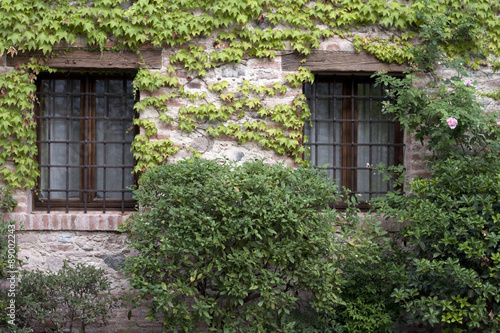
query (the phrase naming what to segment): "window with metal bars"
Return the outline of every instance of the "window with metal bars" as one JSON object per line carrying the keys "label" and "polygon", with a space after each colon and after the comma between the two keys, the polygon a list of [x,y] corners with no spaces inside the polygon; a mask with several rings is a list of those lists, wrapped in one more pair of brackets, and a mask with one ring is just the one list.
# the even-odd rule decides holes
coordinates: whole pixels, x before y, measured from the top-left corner
{"label": "window with metal bars", "polygon": [[54,74],[40,75],[37,81],[37,104],[36,109],[38,157],[40,176],[37,187],[34,191],[34,205],[36,209],[48,211],[55,210],[76,210],[123,211],[133,209],[135,205],[130,188],[135,183],[132,171],[134,167],[134,160],[131,150],[131,143],[137,130],[133,125],[134,109],[134,94],[132,84],[133,77],[129,74],[112,75],[90,74]]}
{"label": "window with metal bars", "polygon": [[340,187],[344,186],[349,189],[355,194],[359,194],[361,202],[383,195],[392,189],[392,182],[383,180],[381,175],[372,168],[382,162],[386,166],[403,164],[403,132],[399,124],[392,120],[391,116],[382,113],[382,103],[386,99],[384,89],[380,86],[375,86],[374,81],[370,77],[356,76],[331,75],[333,76],[316,76],[314,84],[307,84],[304,89],[312,115],[310,120],[305,127],[305,131],[308,141],[305,145],[310,148],[309,158],[314,166],[326,166],[326,170],[330,178],[336,182]]}

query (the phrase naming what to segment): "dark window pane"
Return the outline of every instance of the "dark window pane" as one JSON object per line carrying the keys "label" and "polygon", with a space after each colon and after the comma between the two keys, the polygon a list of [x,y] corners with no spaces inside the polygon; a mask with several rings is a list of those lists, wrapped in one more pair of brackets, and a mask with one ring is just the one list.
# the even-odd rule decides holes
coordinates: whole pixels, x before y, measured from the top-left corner
{"label": "dark window pane", "polygon": [[304,132],[308,139],[306,146],[310,148],[310,160],[314,166],[328,165],[328,175],[340,186],[344,185],[360,195],[361,200],[365,201],[388,192],[392,188],[391,183],[383,180],[372,167],[380,163],[387,165],[392,165],[402,160],[402,136],[395,133],[396,127],[390,116],[382,114],[382,103],[384,96],[384,91],[381,86],[376,87],[371,79],[363,77],[340,76],[318,77],[313,85],[305,85],[304,89],[312,115],[311,122],[306,124]]}
{"label": "dark window pane", "polygon": [[48,210],[52,207],[65,209],[74,208],[86,210],[90,208],[101,208],[105,211],[107,206],[121,209],[133,207],[131,191],[126,189],[134,184],[133,172],[134,160],[129,148],[135,133],[132,125],[134,101],[132,87],[132,80],[114,77],[103,77],[95,78],[88,74],[80,75],[66,75],[64,79],[43,77],[39,80],[37,93],[40,103],[37,110],[39,129],[38,145],[39,149],[39,160],[41,175],[37,192],[39,199],[34,205]]}

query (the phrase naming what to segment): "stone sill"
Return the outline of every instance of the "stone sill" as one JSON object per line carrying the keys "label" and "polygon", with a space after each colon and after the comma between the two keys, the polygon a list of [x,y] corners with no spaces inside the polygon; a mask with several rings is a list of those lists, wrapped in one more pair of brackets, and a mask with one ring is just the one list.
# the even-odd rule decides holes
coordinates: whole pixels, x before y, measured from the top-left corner
{"label": "stone sill", "polygon": [[[92,213],[74,212],[64,213],[56,212],[50,213],[34,212],[32,213],[11,213],[5,215],[4,220],[11,219],[16,220],[16,230],[31,231],[43,230],[52,231],[117,231],[118,226],[122,225],[132,212],[120,213],[121,212],[99,213],[98,212]],[[21,223],[23,226],[21,229]]]}

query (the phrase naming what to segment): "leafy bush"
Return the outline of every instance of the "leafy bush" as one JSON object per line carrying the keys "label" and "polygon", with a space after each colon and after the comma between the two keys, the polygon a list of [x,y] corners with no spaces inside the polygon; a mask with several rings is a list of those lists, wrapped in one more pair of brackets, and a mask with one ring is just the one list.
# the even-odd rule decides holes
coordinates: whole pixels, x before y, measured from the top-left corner
{"label": "leafy bush", "polygon": [[[409,74],[403,78],[392,77],[386,74],[379,77],[376,81],[391,87],[388,95],[392,98],[392,102],[386,102],[384,112],[393,114],[395,118],[404,126],[408,134],[415,134],[415,138],[421,142],[432,154],[435,160],[443,160],[451,156],[459,156],[482,153],[485,149],[498,152],[500,148],[500,127],[495,123],[500,119],[498,114],[484,112],[484,105],[477,100],[476,93],[472,80],[463,78],[468,76],[459,65],[460,59],[449,65],[457,70],[457,74],[448,79],[439,81],[438,85],[431,84],[415,86],[417,80],[415,74]],[[457,126],[451,126],[447,123],[447,119],[455,119]]]}
{"label": "leafy bush", "polygon": [[331,314],[321,313],[309,307],[300,310],[296,309],[287,314],[283,313],[281,317],[282,326],[290,325],[287,327],[293,327],[286,333],[345,333],[346,331],[342,324],[336,322]]}
{"label": "leafy bush", "polygon": [[10,281],[15,282],[15,272],[20,262],[18,259],[18,248],[15,242],[15,220],[4,221],[4,213],[12,210],[17,204],[12,195],[13,193],[12,189],[1,184],[0,189],[0,286],[5,284],[4,288],[0,288],[0,309],[5,310],[0,313],[0,328],[12,332],[22,332],[22,330],[8,323],[11,319],[9,316],[10,312],[7,310],[11,305],[12,294],[10,287],[14,285]]}
{"label": "leafy bush", "polygon": [[302,298],[308,298],[315,310],[332,311],[336,298],[338,272],[336,268],[332,244],[334,232],[331,222],[337,218],[335,212],[328,205],[336,199],[336,188],[324,174],[312,169],[299,168],[295,169],[266,164],[260,161],[238,165],[225,161],[211,161],[193,158],[173,164],[164,165],[147,171],[141,178],[135,195],[141,209],[129,218],[124,229],[130,233],[130,247],[138,252],[138,256],[126,259],[125,270],[130,276],[132,286],[137,289],[139,298],[151,300],[150,319],[161,313],[165,329],[192,331],[214,330],[227,332],[254,331],[290,331],[294,323],[290,322],[284,326],[279,324],[277,319],[280,314],[291,312]]}
{"label": "leafy bush", "polygon": [[402,221],[411,221],[408,225],[401,230],[401,237],[408,250],[407,274],[404,283],[393,293],[397,300],[403,303],[404,307],[415,321],[421,321],[434,325],[439,323],[444,327],[459,332],[477,331],[481,332],[499,330],[500,300],[500,163],[499,158],[475,157],[465,156],[435,163],[431,179],[418,179],[412,183],[412,193],[397,204],[395,216]]}
{"label": "leafy bush", "polygon": [[339,277],[339,296],[341,300],[337,306],[333,320],[342,324],[346,332],[391,332],[394,325],[400,314],[401,309],[390,296],[397,285],[401,275],[401,267],[396,264],[400,261],[397,251],[393,251],[391,247],[393,240],[382,227],[380,219],[372,213],[361,213],[359,208],[357,199],[346,191],[347,207],[342,219],[337,222],[338,236],[334,246],[338,259],[336,265],[342,273]]}
{"label": "leafy bush", "polygon": [[53,332],[59,332],[67,327],[71,333],[78,326],[78,332],[85,332],[86,328],[91,325],[100,326],[105,324],[111,309],[117,304],[117,300],[109,292],[110,283],[104,275],[104,271],[91,266],[84,265],[79,263],[71,268],[66,261],[64,265],[57,273],[38,271],[24,271],[21,275],[16,296],[17,311],[16,315],[20,326],[26,325],[36,331]]}
{"label": "leafy bush", "polygon": [[[4,213],[9,212],[18,204],[13,198],[12,193],[13,193],[12,189],[2,185],[0,188],[0,279],[4,279],[8,277],[7,270],[13,271],[18,264],[17,255],[18,249],[15,243],[14,238],[15,220],[4,221]],[[10,253],[8,252],[10,247]]]}

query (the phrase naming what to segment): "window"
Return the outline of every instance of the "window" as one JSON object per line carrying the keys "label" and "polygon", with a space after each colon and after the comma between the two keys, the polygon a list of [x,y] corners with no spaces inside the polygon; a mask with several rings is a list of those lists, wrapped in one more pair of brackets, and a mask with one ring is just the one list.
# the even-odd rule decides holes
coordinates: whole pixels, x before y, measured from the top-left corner
{"label": "window", "polygon": [[382,113],[382,103],[384,99],[384,89],[379,86],[375,86],[374,81],[367,77],[335,75],[326,77],[322,76],[316,77],[314,84],[305,85],[305,92],[312,115],[311,122],[306,124],[305,133],[308,138],[306,146],[310,147],[310,158],[313,165],[319,166],[328,165],[326,169],[328,174],[338,185],[347,187],[354,193],[361,195],[361,201],[365,201],[385,194],[392,189],[392,183],[385,181],[371,167],[381,163],[388,165],[403,164],[403,132],[398,123],[394,122],[390,116]]}
{"label": "window", "polygon": [[132,209],[135,205],[130,188],[134,182],[133,170],[134,160],[130,149],[136,130],[132,124],[134,113],[134,97],[132,85],[132,76],[126,75],[64,74],[66,75],[40,75],[37,84],[37,94],[38,102],[36,112],[37,129],[38,161],[41,175],[35,193],[34,205],[36,209],[51,210],[98,210],[105,212],[109,209],[123,211]]}

